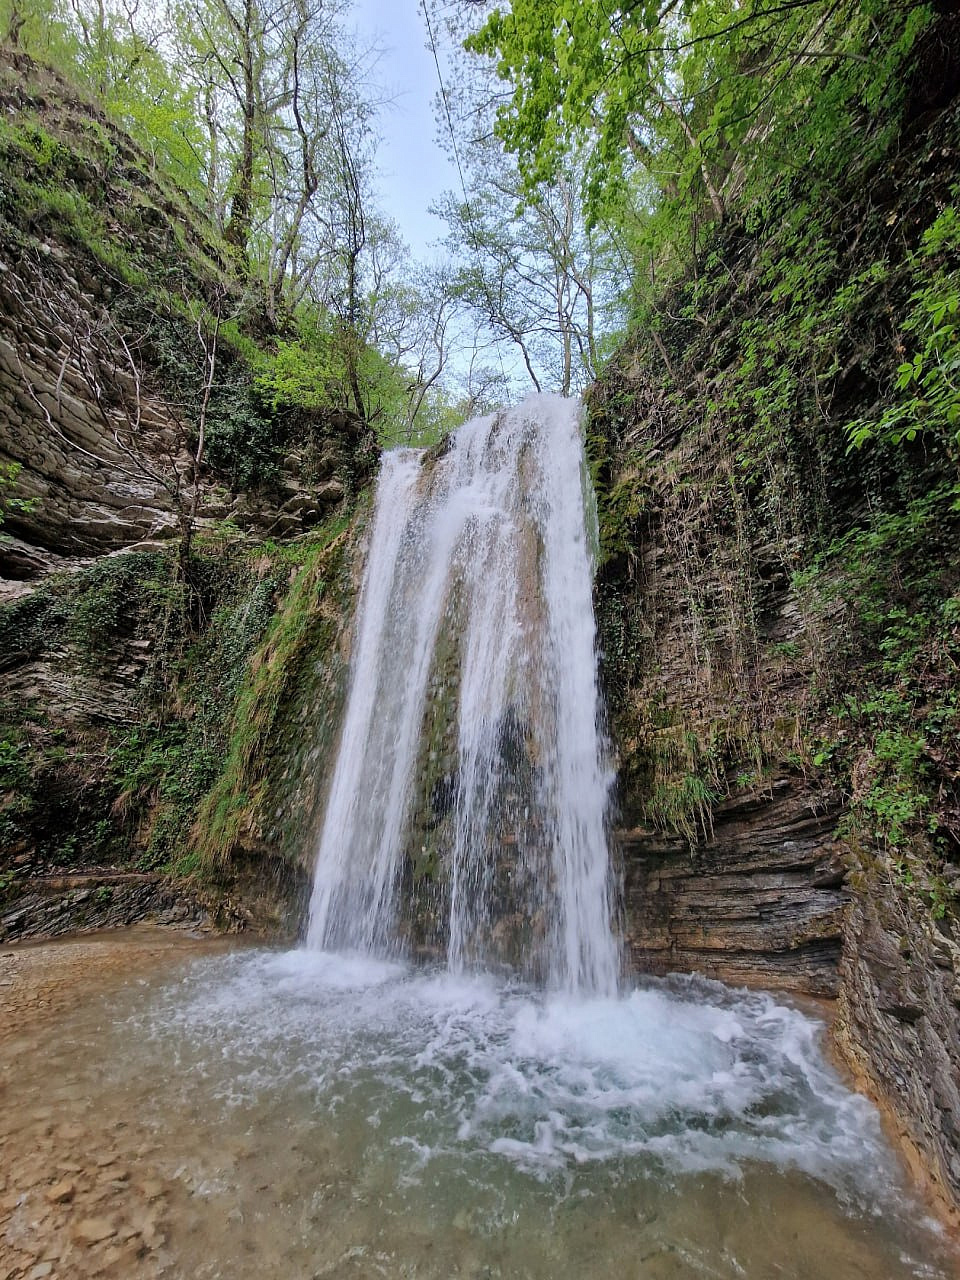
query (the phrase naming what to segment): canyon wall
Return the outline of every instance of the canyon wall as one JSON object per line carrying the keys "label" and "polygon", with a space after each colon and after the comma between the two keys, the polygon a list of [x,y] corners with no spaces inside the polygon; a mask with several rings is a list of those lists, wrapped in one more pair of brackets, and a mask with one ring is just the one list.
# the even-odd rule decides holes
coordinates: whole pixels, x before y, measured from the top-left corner
{"label": "canyon wall", "polygon": [[[343,692],[355,580],[353,556],[367,507],[356,499],[377,458],[370,434],[348,413],[285,414],[258,395],[251,353],[270,347],[271,333],[249,300],[222,237],[112,121],[55,73],[14,52],[2,51],[0,63],[0,937],[37,936],[124,922],[150,911],[192,921],[207,915],[228,928],[254,923],[291,935],[297,931],[313,847],[310,834]],[[204,450],[198,453],[197,422],[204,407]]]}
{"label": "canyon wall", "polygon": [[[887,1110],[948,1212],[960,1199],[960,932],[960,732],[956,696],[960,654],[960,525],[955,444],[923,419],[899,437],[882,425],[898,402],[898,366],[924,342],[925,296],[957,270],[960,237],[949,215],[960,147],[953,18],[932,29],[901,117],[833,190],[810,190],[795,176],[745,221],[726,224],[697,276],[668,286],[589,396],[587,435],[602,528],[597,607],[611,734],[618,760],[617,837],[627,955],[638,973],[681,971],[837,999],[837,1048]],[[332,414],[292,434],[257,401],[243,333],[225,333],[207,457],[198,465],[189,421],[203,390],[203,324],[242,290],[221,241],[108,122],[51,74],[7,53],[0,57],[0,455],[4,519],[0,566],[0,938],[124,922],[145,910],[294,935],[301,920],[315,826],[343,698],[373,450],[356,420]]]}
{"label": "canyon wall", "polygon": [[960,113],[948,85],[956,86],[956,18],[951,16],[929,34],[900,118],[833,189],[803,175],[791,177],[768,206],[722,228],[700,275],[671,285],[589,396],[588,440],[600,508],[602,557],[597,596],[610,726],[619,764],[618,833],[628,953],[637,972],[698,971],[714,978],[837,998],[836,1045],[928,1171],[934,1193],[954,1215],[960,1198],[960,722],[956,705],[960,659],[960,509],[955,431],[938,418],[935,395],[912,399],[902,367],[925,341],[929,300],[954,290],[959,249],[953,196],[960,146]]}

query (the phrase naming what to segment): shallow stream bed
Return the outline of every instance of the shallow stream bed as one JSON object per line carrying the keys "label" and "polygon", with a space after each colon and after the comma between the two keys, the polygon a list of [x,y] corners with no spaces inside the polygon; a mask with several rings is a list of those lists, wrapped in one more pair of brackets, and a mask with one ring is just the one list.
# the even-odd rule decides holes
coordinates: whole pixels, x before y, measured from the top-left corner
{"label": "shallow stream bed", "polygon": [[618,999],[570,1000],[489,977],[459,977],[358,958],[171,941],[134,933],[115,940],[73,944],[73,977],[16,1006],[26,973],[57,948],[6,952],[0,965],[1,994],[16,1013],[3,1027],[2,1169],[0,1176],[0,1277],[163,1276],[215,1280],[396,1277],[549,1278],[876,1280],[955,1275],[956,1259],[909,1191],[869,1104],[849,1091],[823,1057],[818,1023],[779,999],[688,980],[641,984]]}

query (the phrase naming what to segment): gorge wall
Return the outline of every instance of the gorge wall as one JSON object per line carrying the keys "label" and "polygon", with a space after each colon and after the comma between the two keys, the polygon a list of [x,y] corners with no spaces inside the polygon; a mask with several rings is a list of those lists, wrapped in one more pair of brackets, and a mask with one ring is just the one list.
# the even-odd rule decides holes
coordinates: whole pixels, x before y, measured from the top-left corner
{"label": "gorge wall", "polygon": [[[957,696],[960,661],[960,516],[955,428],[937,412],[937,373],[919,396],[901,367],[929,349],[934,299],[955,294],[960,248],[954,205],[960,148],[956,17],[931,29],[916,57],[903,108],[840,183],[792,176],[768,202],[722,228],[698,277],[675,286],[641,317],[640,331],[590,394],[588,428],[600,509],[603,563],[598,586],[599,621],[612,735],[619,755],[619,837],[628,953],[640,972],[698,971],[712,977],[838,998],[836,1044],[930,1174],[933,1192],[954,1215],[960,1202],[960,729]],[[955,355],[955,328],[935,340]]]}
{"label": "gorge wall", "polygon": [[[256,358],[276,337],[250,300],[220,235],[115,124],[54,73],[13,52],[0,52],[0,891],[0,938],[12,938],[129,921],[151,910],[192,919],[206,911],[231,928],[252,922],[295,933],[306,879],[302,861],[323,775],[316,762],[337,721],[354,587],[353,549],[366,509],[355,500],[376,458],[369,435],[349,413],[291,414],[257,393]],[[218,337],[206,411],[205,451],[197,458],[197,427],[214,332]]]}

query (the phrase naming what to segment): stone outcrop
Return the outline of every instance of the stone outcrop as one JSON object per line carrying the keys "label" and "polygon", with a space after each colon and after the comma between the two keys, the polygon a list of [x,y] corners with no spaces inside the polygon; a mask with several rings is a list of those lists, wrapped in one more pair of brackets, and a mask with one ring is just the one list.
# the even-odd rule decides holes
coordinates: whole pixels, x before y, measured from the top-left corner
{"label": "stone outcrop", "polygon": [[[136,544],[154,543],[177,533],[176,496],[190,469],[184,431],[162,399],[137,385],[139,366],[103,360],[106,343],[119,344],[119,335],[110,333],[101,289],[91,279],[81,279],[63,246],[48,247],[48,256],[0,263],[0,442],[4,460],[22,465],[17,496],[35,500],[34,510],[10,521],[17,540],[2,547],[6,574],[27,578],[46,567]],[[106,373],[99,403],[93,394]]]}
{"label": "stone outcrop", "polygon": [[[252,301],[218,232],[110,118],[54,72],[6,48],[0,51],[0,890],[0,932],[6,938],[46,936],[178,911],[293,937],[302,915],[309,836],[344,678],[343,655],[355,585],[342,546],[358,491],[377,457],[372,435],[349,410],[281,411],[258,395],[251,349],[276,337]],[[214,330],[218,341],[209,401],[202,396]],[[200,405],[205,405],[205,450],[197,460]]]}
{"label": "stone outcrop", "polygon": [[711,812],[712,829],[697,839],[640,828],[616,832],[623,865],[625,938],[631,964],[640,973],[698,972],[710,978],[827,996],[836,996],[845,903],[843,850],[833,838],[838,814],[837,796],[810,791],[797,776],[773,778],[763,791],[746,792],[716,805]]}
{"label": "stone outcrop", "polygon": [[[54,73],[11,51],[0,51],[0,117],[7,122],[0,145],[0,373],[0,465],[22,468],[8,493],[31,507],[7,511],[0,551],[0,599],[19,595],[19,584],[118,550],[155,547],[187,530],[215,528],[222,520],[257,537],[292,537],[318,524],[341,504],[356,467],[351,452],[365,433],[350,413],[329,414],[315,427],[323,448],[293,443],[279,450],[266,484],[242,489],[221,460],[220,471],[204,457],[195,469],[196,419],[210,338],[184,315],[200,306],[226,313],[237,306],[243,290],[219,236],[112,121]],[[242,355],[222,336],[217,349],[216,388],[250,381]],[[217,389],[209,406],[208,436],[217,436]]]}
{"label": "stone outcrop", "polygon": [[918,1176],[945,1211],[953,1226],[960,1227],[960,948],[951,925],[936,922],[905,895],[891,886],[892,868],[879,861],[861,883],[845,912],[835,1039],[842,1054],[867,1092],[873,1095],[887,1115]]}
{"label": "stone outcrop", "polygon": [[[153,548],[182,533],[194,500],[189,426],[162,392],[150,386],[149,371],[129,329],[111,318],[111,294],[78,268],[77,254],[60,243],[41,242],[50,252],[31,257],[0,240],[0,461],[21,466],[14,493],[33,502],[31,511],[10,514],[0,549],[0,573],[15,582],[70,568],[96,556],[131,548]],[[269,491],[233,493],[208,470],[203,471],[195,527],[202,530],[225,520],[254,535],[286,538],[314,526],[342,502],[345,488],[335,473],[340,459],[329,455],[308,482],[301,479],[302,456],[288,453],[284,474]]]}
{"label": "stone outcrop", "polygon": [[[960,152],[960,110],[953,95],[915,126],[909,117],[895,146],[836,194],[837,208],[816,231],[833,256],[823,298],[794,301],[796,225],[782,244],[779,225],[725,228],[713,250],[722,265],[710,280],[679,286],[654,316],[655,340],[639,334],[591,393],[588,430],[598,488],[603,560],[596,593],[611,733],[618,758],[624,917],[629,959],[639,972],[695,971],[724,980],[836,998],[835,1047],[886,1114],[947,1218],[958,1221],[960,1186],[960,748],[955,711],[960,642],[955,453],[936,440],[850,450],[850,422],[875,420],[894,383],[904,321],[929,268],[915,247],[949,201],[950,160]],[[817,354],[793,338],[793,321],[825,312],[840,295],[852,314]],[[835,291],[880,262],[883,293]],[[793,283],[772,299],[768,291],[780,273]],[[831,241],[839,225],[857,230]]]}
{"label": "stone outcrop", "polygon": [[158,875],[106,871],[100,874],[45,876],[33,878],[29,890],[6,908],[0,908],[0,942],[10,942],[37,938],[48,938],[106,928],[117,928],[151,917],[164,924],[180,924],[186,927],[212,927],[209,914],[196,902],[191,902],[166,879]]}
{"label": "stone outcrop", "polygon": [[0,908],[0,943],[52,938],[125,927],[143,921],[191,931],[233,933],[251,931],[277,938],[295,938],[303,912],[306,887],[303,875],[277,857],[262,856],[253,867],[235,867],[229,881],[215,889],[190,884],[162,874],[125,871],[109,868],[32,876],[25,891]]}

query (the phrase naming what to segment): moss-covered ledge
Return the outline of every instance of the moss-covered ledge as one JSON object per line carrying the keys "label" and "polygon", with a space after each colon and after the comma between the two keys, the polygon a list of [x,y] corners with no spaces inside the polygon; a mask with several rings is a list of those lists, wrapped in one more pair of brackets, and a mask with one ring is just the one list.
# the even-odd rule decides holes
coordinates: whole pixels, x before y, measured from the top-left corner
{"label": "moss-covered ledge", "polygon": [[186,582],[175,549],[123,554],[99,560],[77,573],[52,578],[0,611],[0,846],[0,912],[10,916],[27,893],[62,875],[87,875],[95,890],[119,872],[156,878],[232,928],[245,920],[288,934],[297,931],[312,850],[312,832],[344,693],[360,543],[368,503],[359,505],[299,539],[277,545],[213,533],[196,538]]}

